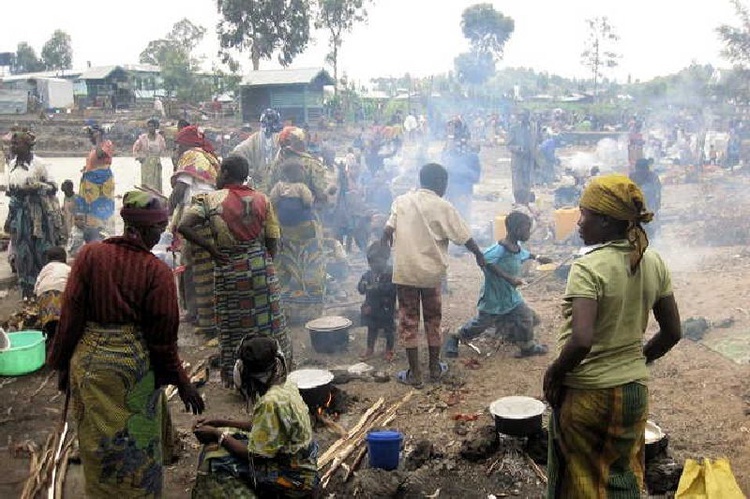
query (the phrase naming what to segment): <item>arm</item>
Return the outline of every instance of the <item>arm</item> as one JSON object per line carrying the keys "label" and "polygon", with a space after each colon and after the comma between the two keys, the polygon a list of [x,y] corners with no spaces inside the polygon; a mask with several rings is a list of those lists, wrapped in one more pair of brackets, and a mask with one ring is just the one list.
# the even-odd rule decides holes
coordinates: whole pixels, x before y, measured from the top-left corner
{"label": "arm", "polygon": [[584,360],[591,350],[595,329],[595,324],[598,312],[598,302],[591,298],[572,298],[572,334],[566,342],[559,356],[547,370],[544,377],[544,393],[547,400],[554,409],[561,407],[563,395],[562,390],[565,375],[576,367]]}
{"label": "arm", "polygon": [[186,183],[180,181],[176,181],[173,188],[171,195],[170,193],[169,202],[170,208],[173,212],[178,205],[182,203],[185,197],[185,193],[187,192],[188,186]]}
{"label": "arm", "polygon": [[137,140],[134,142],[132,150],[133,156],[138,160],[142,159],[142,154],[143,146],[142,142],[141,137],[140,135]]}
{"label": "arm", "polygon": [[266,246],[272,258],[275,259],[278,253],[279,246],[279,242],[281,238],[281,227],[280,225],[272,203],[266,199],[266,205],[267,207],[265,225],[265,240]]}
{"label": "arm", "polygon": [[660,327],[660,331],[646,344],[643,351],[647,364],[652,362],[663,356],[674,346],[681,340],[681,325],[678,307],[673,295],[669,295],[657,301],[653,308],[654,315]]}
{"label": "arm", "polygon": [[362,295],[366,294],[367,288],[368,278],[370,274],[369,270],[368,272],[364,273],[358,283],[357,288],[358,292]]}
{"label": "arm", "polygon": [[205,250],[216,260],[222,262],[228,261],[226,255],[222,254],[214,242],[203,237],[195,228],[205,223],[205,218],[198,213],[193,206],[185,212],[177,229],[179,234],[183,236],[188,241],[196,245],[201,247]]}
{"label": "arm", "polygon": [[484,256],[482,252],[474,240],[471,238],[465,243],[465,247],[474,254],[477,265],[481,268],[484,268],[486,264]]}
{"label": "arm", "polygon": [[510,284],[515,287],[521,286],[524,282],[520,279],[506,273],[499,267],[497,265],[487,262],[485,267],[496,276],[501,279],[505,280]]}

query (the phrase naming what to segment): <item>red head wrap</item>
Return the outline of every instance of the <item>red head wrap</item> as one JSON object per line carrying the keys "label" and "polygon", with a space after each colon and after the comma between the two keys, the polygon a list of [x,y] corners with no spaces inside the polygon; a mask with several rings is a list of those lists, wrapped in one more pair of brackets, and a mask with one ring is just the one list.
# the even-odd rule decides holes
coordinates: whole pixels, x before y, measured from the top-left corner
{"label": "red head wrap", "polygon": [[206,138],[204,133],[199,130],[197,126],[191,125],[181,129],[176,136],[175,141],[178,144],[193,147],[198,147],[209,153],[214,154],[214,148]]}

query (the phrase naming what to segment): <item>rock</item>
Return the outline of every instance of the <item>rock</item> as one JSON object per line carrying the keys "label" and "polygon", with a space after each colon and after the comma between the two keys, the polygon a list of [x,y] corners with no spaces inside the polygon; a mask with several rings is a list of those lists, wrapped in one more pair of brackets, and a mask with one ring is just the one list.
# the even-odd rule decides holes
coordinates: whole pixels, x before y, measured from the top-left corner
{"label": "rock", "polygon": [[469,438],[463,441],[459,452],[462,458],[474,462],[482,461],[496,453],[499,448],[499,440],[498,435],[494,426],[484,426],[469,435]]}
{"label": "rock", "polygon": [[731,317],[722,320],[714,324],[713,323],[713,327],[718,328],[731,328],[735,323],[735,319]]}
{"label": "rock", "polygon": [[343,370],[332,370],[333,378],[332,383],[336,385],[345,384],[356,378],[356,376],[353,376],[350,372]]}
{"label": "rock", "polygon": [[548,450],[548,431],[544,427],[541,431],[528,437],[525,446],[525,451],[532,460],[539,465],[547,466]]}
{"label": "rock", "polygon": [[376,371],[371,374],[372,380],[378,383],[386,383],[390,381],[390,377],[387,372],[381,371]]}
{"label": "rock", "polygon": [[710,329],[710,323],[703,317],[699,317],[697,318],[690,318],[682,323],[683,336],[684,336],[694,341],[700,341],[708,330]]}
{"label": "rock", "polygon": [[421,440],[416,443],[415,448],[405,457],[404,469],[407,471],[414,471],[420,468],[433,457],[434,451],[434,445],[428,440]]}
{"label": "rock", "polygon": [[376,499],[382,499],[398,497],[406,477],[405,474],[398,471],[387,471],[380,469],[368,468],[359,471],[356,473],[352,490],[358,489],[364,493],[364,497]]}
{"label": "rock", "polygon": [[348,372],[353,375],[362,375],[374,371],[374,367],[368,364],[363,362],[359,362],[348,367]]}
{"label": "rock", "polygon": [[645,475],[645,483],[650,494],[655,495],[660,495],[676,491],[684,467],[671,458],[663,458],[658,460],[653,461],[647,465]]}

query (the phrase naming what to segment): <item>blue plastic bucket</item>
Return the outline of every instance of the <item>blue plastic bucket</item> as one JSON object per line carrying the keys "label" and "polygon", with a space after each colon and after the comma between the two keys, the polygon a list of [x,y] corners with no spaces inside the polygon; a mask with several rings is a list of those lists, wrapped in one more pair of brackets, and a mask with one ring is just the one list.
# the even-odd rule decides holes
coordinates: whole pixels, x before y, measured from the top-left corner
{"label": "blue plastic bucket", "polygon": [[388,470],[393,470],[398,468],[401,445],[403,438],[403,434],[397,431],[373,431],[368,433],[366,438],[370,467]]}
{"label": "blue plastic bucket", "polygon": [[46,348],[44,333],[40,331],[28,330],[29,331],[10,332],[8,335],[10,342],[10,348],[0,353],[0,375],[5,376],[18,376],[30,373],[38,370],[44,365]]}

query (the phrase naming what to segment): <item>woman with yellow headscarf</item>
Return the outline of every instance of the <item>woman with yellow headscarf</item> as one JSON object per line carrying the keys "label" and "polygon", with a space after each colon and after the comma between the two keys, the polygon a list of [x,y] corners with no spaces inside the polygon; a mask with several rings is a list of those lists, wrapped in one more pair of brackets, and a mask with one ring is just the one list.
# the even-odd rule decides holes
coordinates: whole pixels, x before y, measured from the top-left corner
{"label": "woman with yellow headscarf", "polygon": [[[579,229],[583,242],[595,248],[572,264],[563,303],[564,324],[558,339],[559,356],[547,370],[544,380],[544,393],[553,409],[550,425],[549,492],[549,498],[587,497],[592,498],[623,497],[638,499],[643,488],[645,447],[645,425],[648,412],[648,364],[661,357],[677,343],[681,336],[679,312],[673,295],[670,274],[660,256],[648,248],[648,239],[642,224],[650,222],[654,215],[648,211],[640,188],[624,175],[610,175],[593,179],[581,196]],[[661,330],[643,347],[643,340],[651,309]]]}

